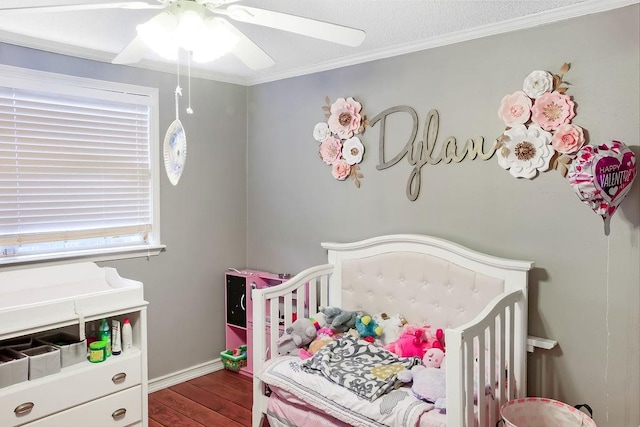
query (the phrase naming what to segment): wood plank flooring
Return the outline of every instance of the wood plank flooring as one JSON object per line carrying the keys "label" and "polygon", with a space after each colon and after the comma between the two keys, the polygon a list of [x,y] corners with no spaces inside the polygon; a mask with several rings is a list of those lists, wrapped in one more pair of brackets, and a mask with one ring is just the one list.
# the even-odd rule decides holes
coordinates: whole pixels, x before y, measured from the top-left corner
{"label": "wood plank flooring", "polygon": [[[222,370],[149,394],[149,427],[238,427],[251,425],[252,389],[252,381],[249,377],[226,370]],[[269,426],[266,422],[262,425]]]}

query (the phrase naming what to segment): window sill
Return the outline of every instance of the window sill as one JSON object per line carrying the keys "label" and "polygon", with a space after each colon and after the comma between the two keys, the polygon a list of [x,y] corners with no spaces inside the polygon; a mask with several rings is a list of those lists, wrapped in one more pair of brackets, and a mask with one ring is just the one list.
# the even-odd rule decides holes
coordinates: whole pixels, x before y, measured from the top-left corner
{"label": "window sill", "polygon": [[156,256],[167,247],[164,245],[145,245],[143,246],[136,246],[86,250],[52,253],[46,254],[18,256],[14,257],[0,258],[0,266],[18,266],[27,264],[66,261],[86,261],[97,262],[117,260],[134,258]]}

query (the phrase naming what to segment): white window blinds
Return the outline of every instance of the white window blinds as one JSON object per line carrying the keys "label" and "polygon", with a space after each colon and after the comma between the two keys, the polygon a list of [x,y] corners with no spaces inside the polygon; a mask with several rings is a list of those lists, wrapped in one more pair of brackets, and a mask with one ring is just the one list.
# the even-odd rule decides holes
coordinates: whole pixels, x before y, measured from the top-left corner
{"label": "white window blinds", "polygon": [[116,246],[130,244],[149,244],[153,225],[153,175],[150,149],[151,101],[140,95],[92,87],[31,81],[19,78],[4,78],[0,75],[0,243],[5,257],[20,254]]}

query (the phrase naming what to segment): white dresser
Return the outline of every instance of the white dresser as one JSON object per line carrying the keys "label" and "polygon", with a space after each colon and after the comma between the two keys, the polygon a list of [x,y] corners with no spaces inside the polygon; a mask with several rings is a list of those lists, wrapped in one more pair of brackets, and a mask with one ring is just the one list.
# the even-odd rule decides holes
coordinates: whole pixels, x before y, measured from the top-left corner
{"label": "white dresser", "polygon": [[125,318],[129,318],[132,326],[134,347],[132,351],[112,356],[99,363],[85,361],[63,368],[57,373],[0,388],[0,426],[75,427],[98,426],[103,427],[148,426],[147,333],[147,303],[143,297],[143,286],[141,282],[121,278],[114,268],[102,268],[93,263],[85,263],[33,268],[0,272],[0,347],[13,339],[36,336],[46,332],[79,332],[80,323],[89,324],[104,318],[120,320],[121,324]]}

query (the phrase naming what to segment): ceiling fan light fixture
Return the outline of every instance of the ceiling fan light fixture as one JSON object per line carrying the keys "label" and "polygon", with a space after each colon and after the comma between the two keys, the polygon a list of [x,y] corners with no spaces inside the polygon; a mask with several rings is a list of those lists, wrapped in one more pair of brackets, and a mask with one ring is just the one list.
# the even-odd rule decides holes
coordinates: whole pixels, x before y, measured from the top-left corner
{"label": "ceiling fan light fixture", "polygon": [[212,61],[220,57],[233,50],[238,41],[238,37],[234,34],[225,26],[221,24],[218,18],[207,18],[204,22],[204,29],[201,37],[195,38],[196,42],[192,44],[192,49],[190,49],[194,61],[201,63]]}
{"label": "ceiling fan light fixture", "polygon": [[178,26],[178,21],[175,15],[167,12],[162,12],[146,22],[137,26],[136,29],[139,36],[147,46],[164,58],[172,60],[177,59],[179,46],[178,41],[175,36],[176,30]]}
{"label": "ceiling fan light fixture", "polygon": [[205,26],[201,15],[192,10],[186,10],[180,14],[177,27],[175,32],[175,36],[177,39],[178,45],[188,51],[193,51],[195,47],[202,43],[198,40],[203,37],[205,30]]}
{"label": "ceiling fan light fixture", "polygon": [[191,53],[193,61],[203,63],[212,61],[231,51],[238,41],[238,36],[232,33],[219,18],[212,17],[204,18],[202,11],[192,8],[183,8],[166,12],[162,12],[143,24],[137,26],[138,35],[147,46],[163,58],[174,60],[178,58],[179,47]]}

